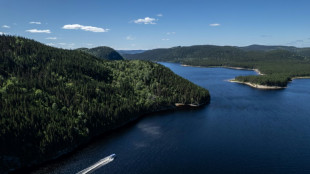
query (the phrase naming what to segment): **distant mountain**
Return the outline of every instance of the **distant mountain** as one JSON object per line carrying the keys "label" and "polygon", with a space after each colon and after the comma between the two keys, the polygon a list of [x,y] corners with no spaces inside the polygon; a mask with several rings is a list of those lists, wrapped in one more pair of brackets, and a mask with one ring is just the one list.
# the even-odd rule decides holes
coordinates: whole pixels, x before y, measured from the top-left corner
{"label": "distant mountain", "polygon": [[135,54],[142,53],[148,50],[116,50],[119,54],[123,55],[128,54]]}
{"label": "distant mountain", "polygon": [[181,47],[181,46],[176,47],[159,49],[149,50],[142,53],[136,54],[127,54],[123,56],[127,59],[152,60],[155,61],[181,61],[185,59],[194,58],[208,58],[213,57],[222,58],[220,59],[231,57],[232,55],[236,56],[240,56],[243,52],[245,52],[240,49],[235,47],[227,46],[221,47],[223,46],[205,45],[198,45],[196,46]]}
{"label": "distant mountain", "polygon": [[310,48],[299,48],[291,46],[273,46],[257,45],[249,45],[251,46],[242,47],[238,47],[241,49],[245,51],[264,51],[266,52],[276,50],[284,50],[292,52],[298,54],[296,55],[305,56],[310,56]]}
{"label": "distant mountain", "polygon": [[149,50],[142,53],[134,54],[124,54],[123,56],[127,59],[149,60],[154,61],[167,61],[182,62],[189,59],[202,59],[212,61],[216,61],[249,60],[260,60],[285,58],[302,59],[310,56],[310,48],[300,48],[284,46],[275,46],[253,45],[245,47],[224,46],[204,45],[197,45],[195,46],[191,46],[183,47],[179,46],[170,48]]}
{"label": "distant mountain", "polygon": [[123,60],[123,58],[118,52],[113,49],[109,47],[104,46],[100,46],[100,47],[91,48],[91,49],[86,48],[82,48],[76,49],[82,51],[83,51],[87,53],[91,54],[97,57],[102,59],[113,60]]}

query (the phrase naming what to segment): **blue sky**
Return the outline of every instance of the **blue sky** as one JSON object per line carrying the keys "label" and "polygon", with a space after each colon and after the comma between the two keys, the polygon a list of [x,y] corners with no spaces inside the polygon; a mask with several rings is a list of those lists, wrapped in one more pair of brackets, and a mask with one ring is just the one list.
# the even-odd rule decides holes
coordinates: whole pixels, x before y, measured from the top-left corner
{"label": "blue sky", "polygon": [[185,1],[179,0],[109,0],[40,0],[0,0],[0,33],[27,37],[56,47],[69,48],[104,46],[109,46],[116,49],[144,49],[163,48],[177,46],[202,45],[202,44],[223,45],[244,46],[253,44],[276,45],[288,45],[300,47],[310,47],[310,0],[304,0],[198,0]]}

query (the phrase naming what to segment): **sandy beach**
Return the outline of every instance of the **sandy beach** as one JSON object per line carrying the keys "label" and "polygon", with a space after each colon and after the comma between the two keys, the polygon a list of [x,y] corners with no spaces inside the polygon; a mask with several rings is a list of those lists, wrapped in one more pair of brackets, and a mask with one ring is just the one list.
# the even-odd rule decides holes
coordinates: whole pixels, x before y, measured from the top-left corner
{"label": "sandy beach", "polygon": [[287,87],[273,86],[262,85],[246,82],[242,82],[232,79],[234,80],[229,80],[229,82],[244,84],[254,88],[261,89],[269,89],[267,90],[274,89],[283,89]]}
{"label": "sandy beach", "polygon": [[297,79],[310,79],[310,76],[307,76],[303,77],[293,77],[292,80]]}

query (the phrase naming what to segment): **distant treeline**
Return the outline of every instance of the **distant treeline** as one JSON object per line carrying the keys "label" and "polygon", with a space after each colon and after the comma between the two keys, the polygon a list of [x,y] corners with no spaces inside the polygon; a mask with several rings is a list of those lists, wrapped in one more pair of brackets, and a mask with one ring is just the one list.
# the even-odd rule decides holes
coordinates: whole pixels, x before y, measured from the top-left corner
{"label": "distant treeline", "polygon": [[98,58],[82,51],[59,49],[47,46],[35,41],[19,37],[1,35],[0,40],[0,173],[5,172],[10,169],[28,165],[58,156],[73,149],[78,145],[87,142],[90,138],[112,129],[138,117],[145,113],[165,109],[174,108],[175,103],[200,104],[209,102],[210,98],[208,91],[178,76],[162,65],[146,61],[110,61]]}
{"label": "distant treeline", "polygon": [[236,80],[244,82],[249,82],[263,85],[276,86],[286,86],[289,81],[294,77],[310,76],[310,48],[302,48],[279,46],[268,46],[254,45],[246,47],[217,46],[207,45],[199,45],[201,46],[179,47],[175,47],[167,49],[157,49],[151,50],[138,54],[128,54],[123,56],[128,59],[134,59],[156,61],[176,62],[189,65],[210,67],[215,66],[222,66],[239,67],[253,69],[258,69],[265,75],[261,76],[249,76],[245,77],[241,76],[236,78]]}

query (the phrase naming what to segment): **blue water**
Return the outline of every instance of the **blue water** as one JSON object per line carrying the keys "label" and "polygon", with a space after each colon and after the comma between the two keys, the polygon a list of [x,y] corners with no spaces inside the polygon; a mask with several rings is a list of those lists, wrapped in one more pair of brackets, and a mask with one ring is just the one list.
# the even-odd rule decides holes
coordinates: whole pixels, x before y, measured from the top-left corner
{"label": "blue water", "polygon": [[153,114],[142,119],[95,142],[71,156],[37,169],[32,173],[76,173],[90,166],[105,157],[113,153],[117,155],[114,161],[97,169],[92,173],[119,174],[126,174],[193,173],[222,173],[237,174],[248,173],[253,174],[257,173],[272,174],[310,173],[310,79],[299,79],[289,83],[288,88],[281,90],[259,90],[240,84],[226,81],[240,75],[250,75],[257,74],[253,71],[238,70],[219,68],[182,67],[178,64],[170,63],[161,63],[169,68],[177,74],[209,90],[211,94],[211,103],[202,109]]}

